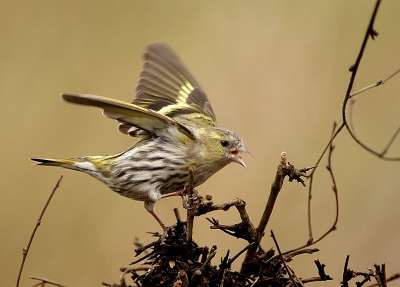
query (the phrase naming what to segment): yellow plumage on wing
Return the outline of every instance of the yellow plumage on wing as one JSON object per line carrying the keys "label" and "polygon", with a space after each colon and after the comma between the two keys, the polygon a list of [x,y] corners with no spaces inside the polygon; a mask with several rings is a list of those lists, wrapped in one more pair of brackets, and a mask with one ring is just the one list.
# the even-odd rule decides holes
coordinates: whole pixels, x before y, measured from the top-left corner
{"label": "yellow plumage on wing", "polygon": [[106,156],[88,156],[66,159],[53,159],[31,158],[40,165],[57,166],[84,172],[96,178],[121,195],[136,200],[144,201],[146,209],[154,216],[164,230],[167,228],[154,212],[154,205],[161,198],[182,190],[188,179],[188,168],[194,169],[194,186],[198,186],[219,170],[231,162],[236,162],[244,166],[244,162],[239,155],[241,151],[249,154],[241,138],[231,131],[217,127],[215,115],[207,98],[200,86],[169,47],[161,42],[148,45],[144,58],[145,62],[136,89],[136,96],[132,103],[94,95],[63,93],[62,98],[68,102],[102,108],[105,116],[117,120],[121,132],[140,139],[134,146],[120,153]]}

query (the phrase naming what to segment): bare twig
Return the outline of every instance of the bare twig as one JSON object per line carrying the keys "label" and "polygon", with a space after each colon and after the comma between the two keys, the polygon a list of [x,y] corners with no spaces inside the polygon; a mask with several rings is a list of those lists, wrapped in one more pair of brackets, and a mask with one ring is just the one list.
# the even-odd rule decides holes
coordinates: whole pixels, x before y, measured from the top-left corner
{"label": "bare twig", "polygon": [[262,216],[259,224],[257,228],[257,240],[255,244],[249,248],[247,252],[241,268],[241,273],[246,274],[248,267],[254,259],[260,242],[264,234],[264,231],[266,227],[273,209],[275,202],[283,184],[283,181],[285,176],[284,169],[288,166],[287,161],[287,154],[283,151],[281,155],[281,160],[280,164],[276,173],[275,179],[271,186],[270,194],[264,212]]}
{"label": "bare twig", "polygon": [[386,280],[386,266],[385,264],[379,265],[376,264],[374,265],[375,269],[374,276],[375,274],[375,279],[377,282],[379,287],[387,287]]}
{"label": "bare twig", "polygon": [[249,239],[248,237],[248,241],[249,243],[253,243],[256,241],[257,235],[257,231],[253,225],[248,214],[246,210],[246,203],[242,200],[241,200],[234,206],[236,207],[238,211],[243,224],[247,230],[246,229]]}
{"label": "bare twig", "polygon": [[399,73],[400,73],[400,69],[399,69],[393,73],[385,79],[383,80],[379,80],[373,84],[370,85],[359,90],[355,92],[351,93],[350,98],[352,98],[359,94],[360,94],[370,89],[380,86],[384,84],[393,77]]}
{"label": "bare twig", "polygon": [[[400,273],[396,273],[390,276],[391,277],[386,278],[386,282],[388,282],[396,280],[400,278]],[[379,286],[378,283],[375,283],[373,284],[366,287],[374,287]]]}
{"label": "bare twig", "polygon": [[[308,220],[309,234],[309,238],[312,239],[313,237],[312,227],[311,212],[311,205],[312,193],[313,183],[315,172],[317,171],[317,167],[311,171],[311,172],[309,176],[310,180],[309,183],[308,204]],[[336,136],[340,133],[344,126],[344,124],[341,124],[333,135],[331,135],[330,139],[316,163],[315,166],[318,166],[320,163],[327,150],[328,150]]]}
{"label": "bare twig", "polygon": [[45,205],[42,210],[31,236],[27,246],[21,250],[23,250],[23,256],[20,268],[17,279],[16,286],[17,287],[18,287],[26,259],[35,235],[37,230],[41,223],[44,214],[55,192],[58,188],[63,177],[63,175],[60,176],[60,177],[53,188],[51,193]]}
{"label": "bare twig", "polygon": [[237,209],[241,218],[242,222],[232,225],[221,225],[217,219],[213,218],[206,218],[209,222],[214,225],[209,228],[214,229],[218,229],[224,232],[229,235],[247,240],[250,244],[256,242],[257,238],[257,231],[251,222],[248,214],[246,210],[246,204],[242,199],[236,198],[230,202],[235,202],[235,206]]}
{"label": "bare twig", "polygon": [[193,188],[194,176],[193,169],[189,167],[189,179],[186,187],[187,189],[188,202],[189,208],[187,211],[187,226],[186,241],[188,244],[193,242],[193,229],[194,219],[194,215],[191,214],[190,209],[192,205],[193,201]]}
{"label": "bare twig", "polygon": [[231,264],[242,254],[246,251],[247,251],[249,247],[253,244],[256,244],[254,243],[248,245],[240,251],[233,257],[227,262],[227,264],[229,267],[230,269]]}
{"label": "bare twig", "polygon": [[[332,189],[334,192],[335,196],[336,212],[335,219],[331,227],[322,235],[317,239],[312,238],[314,237],[309,237],[308,241],[304,245],[289,251],[284,252],[284,254],[292,253],[293,252],[315,244],[319,242],[323,239],[329,234],[337,229],[337,225],[339,217],[339,205],[338,190],[335,179],[332,166],[332,154],[334,149],[334,145],[331,139],[329,147],[328,162],[327,168],[331,176],[332,182]],[[334,123],[334,126],[332,132],[332,140],[337,132],[336,127],[336,123]]]}
{"label": "bare twig", "polygon": [[[317,240],[313,241],[314,244],[320,241],[328,235],[328,234],[337,229],[337,225],[339,218],[339,205],[338,190],[332,166],[332,154],[335,147],[332,141],[330,141],[331,143],[329,148],[328,159],[328,164],[326,168],[327,168],[331,177],[332,183],[332,189],[334,193],[335,197],[335,203],[336,209],[335,218],[334,222],[329,230],[319,238]],[[334,126],[332,132],[332,139],[336,132],[336,123],[334,123]]]}
{"label": "bare twig", "polygon": [[215,257],[215,256],[217,252],[217,247],[214,245],[211,249],[206,259],[201,268],[203,268],[208,265],[210,265],[212,258]]}
{"label": "bare twig", "polygon": [[326,274],[325,269],[326,265],[321,263],[318,259],[315,259],[314,262],[316,264],[318,271],[319,277],[320,275],[321,280],[325,281],[328,280],[332,280],[332,278],[328,275]]}
{"label": "bare twig", "polygon": [[286,263],[286,260],[283,255],[281,251],[275,236],[272,230],[271,231],[271,237],[272,237],[282,263],[284,266],[294,286],[299,286],[297,285],[304,286],[301,282],[295,275]]}
{"label": "bare twig", "polygon": [[386,155],[392,145],[400,133],[400,125],[391,137],[388,142],[384,148],[381,152],[376,151],[369,147],[358,138],[353,124],[353,120],[352,111],[355,104],[355,100],[353,98],[350,102],[349,109],[349,115],[347,119],[347,125],[351,135],[356,141],[358,143],[365,149],[367,150],[378,157],[382,159],[394,161],[399,161],[400,157],[386,157]]}
{"label": "bare twig", "polygon": [[[349,99],[362,92],[371,88],[381,85],[385,82],[393,77],[400,72],[400,70],[398,70],[388,77],[387,79],[378,81],[374,84],[364,88],[352,94],[351,92],[353,88],[357,72],[367,44],[368,40],[370,36],[374,39],[377,34],[373,27],[377,13],[381,0],[377,0],[369,25],[367,30],[359,53],[356,61],[354,65],[350,69],[352,73],[348,87],[345,96],[342,107],[342,116],[343,122],[352,138],[362,147],[369,152],[375,155],[384,160],[399,161],[400,157],[386,157],[387,148],[382,152],[378,152],[374,150],[361,141],[356,135],[350,125],[347,119],[346,109]],[[388,145],[386,145],[390,147],[392,141],[398,136],[399,130],[397,130]]]}
{"label": "bare twig", "polygon": [[238,198],[235,198],[228,202],[221,204],[215,204],[212,200],[212,196],[210,195],[202,196],[198,194],[194,195],[196,196],[193,196],[192,206],[187,210],[190,214],[191,215],[196,216],[200,216],[214,211],[221,210],[226,211],[230,209],[230,207],[235,206],[241,205],[244,201]]}
{"label": "bare twig", "polygon": [[291,252],[286,252],[284,253],[287,258],[291,258],[302,254],[312,254],[321,250],[317,248],[302,248],[304,249],[295,250]]}
{"label": "bare twig", "polygon": [[349,124],[351,129],[353,130],[354,134],[356,134],[354,126],[353,117],[353,112],[356,101],[356,99],[351,99],[350,102],[348,110],[349,116],[349,120],[348,124]]}
{"label": "bare twig", "polygon": [[342,116],[344,120],[343,122],[346,123],[346,116],[345,109],[347,101],[349,100],[351,96],[351,92],[353,88],[355,79],[358,71],[359,66],[365,50],[369,37],[373,35],[376,35],[376,32],[373,27],[378,10],[379,6],[380,6],[381,0],[377,0],[376,4],[367,29],[366,33],[364,37],[363,42],[358,55],[355,63],[350,69],[351,73],[350,82],[349,82],[345,96],[344,102],[342,110]]}
{"label": "bare twig", "polygon": [[41,281],[33,286],[44,286],[46,284],[52,285],[60,287],[66,287],[68,286],[58,283],[57,283],[51,280],[40,277],[34,276],[29,276],[28,278],[35,280],[37,280]]}
{"label": "bare twig", "polygon": [[391,139],[389,141],[387,145],[384,149],[379,155],[379,156],[384,157],[395,140],[400,133],[400,125],[394,134],[393,134]]}
{"label": "bare twig", "polygon": [[257,231],[257,235],[255,243],[249,248],[247,252],[241,268],[241,273],[247,274],[254,259],[258,248],[262,238],[264,234],[265,229],[268,223],[274,207],[278,195],[283,185],[284,179],[287,175],[289,177],[289,181],[295,180],[305,185],[301,177],[309,177],[304,173],[307,171],[315,168],[315,166],[301,169],[297,169],[292,165],[288,161],[286,152],[281,152],[281,160],[278,166],[274,181],[271,186],[270,194],[262,216],[260,220],[259,224],[256,230]]}
{"label": "bare twig", "polygon": [[349,280],[353,278],[354,277],[352,273],[348,268],[349,261],[350,255],[348,255],[347,254],[342,277],[342,287],[346,287],[350,286],[348,284]]}
{"label": "bare twig", "polygon": [[400,277],[400,273],[396,273],[389,277],[386,277],[386,271],[385,264],[380,265],[374,264],[375,269],[367,268],[369,272],[360,272],[354,271],[348,268],[349,259],[349,255],[347,255],[342,277],[342,287],[349,287],[349,281],[354,278],[361,276],[363,277],[363,280],[359,282],[355,282],[357,287],[362,287],[367,283],[371,281],[371,277],[375,279],[376,283],[367,286],[369,287],[387,287],[387,282],[399,279]]}
{"label": "bare twig", "polygon": [[[356,136],[352,131],[351,126],[351,121],[348,121],[346,113],[347,106],[348,102],[354,95],[351,94],[360,63],[364,53],[369,37],[375,38],[378,34],[373,28],[378,9],[382,0],[377,0],[371,17],[358,55],[354,65],[350,67],[351,74],[348,86],[345,95],[342,106],[342,122],[324,149],[317,161],[315,165],[319,165],[323,157],[326,153],[328,149],[332,142],[342,130],[345,126],[350,134],[356,142],[372,153],[384,159],[389,160],[400,160],[400,158],[391,158],[385,157],[367,147],[361,142],[360,142]],[[311,215],[311,205],[312,193],[313,181],[316,170],[315,168],[310,175],[310,180],[308,200],[308,216],[309,238],[313,238],[312,224]],[[388,77],[385,81],[389,80],[400,71],[396,71],[395,73]],[[397,132],[394,137],[397,136]],[[378,84],[381,85],[382,83]]]}

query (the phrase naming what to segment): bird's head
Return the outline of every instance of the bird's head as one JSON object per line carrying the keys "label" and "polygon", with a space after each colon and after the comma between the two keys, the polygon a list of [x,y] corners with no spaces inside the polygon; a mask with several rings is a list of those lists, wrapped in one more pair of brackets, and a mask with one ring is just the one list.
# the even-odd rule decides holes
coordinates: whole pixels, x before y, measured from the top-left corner
{"label": "bird's head", "polygon": [[222,167],[231,162],[236,162],[245,167],[246,166],[243,160],[240,155],[241,152],[251,155],[250,153],[244,145],[242,139],[237,135],[231,131],[225,129],[219,128],[208,128],[203,131],[200,136],[200,139],[203,144],[203,157],[211,164],[216,164]]}

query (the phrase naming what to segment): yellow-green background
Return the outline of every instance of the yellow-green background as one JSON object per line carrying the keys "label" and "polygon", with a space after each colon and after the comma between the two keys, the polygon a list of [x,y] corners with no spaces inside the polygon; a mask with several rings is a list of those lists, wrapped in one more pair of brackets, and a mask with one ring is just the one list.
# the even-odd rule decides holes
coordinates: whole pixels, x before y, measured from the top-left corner
{"label": "yellow-green background", "polygon": [[[27,275],[43,276],[70,286],[100,286],[100,281],[119,282],[119,269],[134,260],[133,239],[138,235],[145,242],[152,240],[145,231],[161,231],[141,203],[118,196],[89,176],[66,170],[30,166],[29,157],[67,157],[116,153],[133,144],[133,139],[118,133],[116,123],[103,117],[99,110],[66,104],[59,99],[60,92],[92,93],[128,101],[133,99],[135,86],[142,64],[141,58],[145,45],[154,41],[166,41],[177,52],[209,95],[220,126],[231,129],[241,136],[254,158],[244,155],[248,170],[236,164],[226,167],[198,189],[201,194],[211,193],[218,204],[238,196],[246,201],[251,218],[255,224],[262,213],[282,150],[288,152],[290,162],[300,167],[314,165],[329,138],[333,121],[340,120],[342,101],[350,74],[348,70],[355,60],[375,1],[261,1],[2,1],[0,12],[0,116],[1,122],[0,279],[3,286],[14,286],[21,259],[21,248],[26,245],[47,197],[62,172],[65,176],[43,219],[26,262],[21,287],[34,285]],[[382,161],[363,150],[343,131],[335,142],[333,164],[340,195],[339,229],[316,246],[322,250],[317,254],[300,256],[291,264],[299,277],[311,277],[317,274],[313,259],[318,258],[327,265],[326,272],[336,279],[324,286],[338,286],[346,254],[351,254],[350,267],[364,272],[375,263],[386,262],[388,274],[399,271],[400,163]],[[380,151],[399,124],[400,80],[398,76],[382,86],[359,96],[354,111],[354,121],[359,137]],[[368,44],[356,83],[356,89],[369,85],[398,69],[400,64],[399,17],[400,2],[392,0],[382,2],[375,27],[381,34]],[[279,197],[262,245],[266,248],[274,246],[268,231],[274,230],[283,251],[307,242],[307,190],[299,184],[286,182]],[[316,238],[330,227],[334,214],[333,195],[324,160],[318,170],[313,197],[314,230]],[[218,244],[216,265],[229,247],[234,255],[247,243],[209,229],[209,223],[202,217],[195,220],[195,240],[202,245]],[[173,207],[182,206],[179,197],[158,202],[155,210],[168,225],[174,222]],[[226,224],[239,222],[237,211],[210,214]],[[391,155],[400,155],[400,143],[393,144]]]}

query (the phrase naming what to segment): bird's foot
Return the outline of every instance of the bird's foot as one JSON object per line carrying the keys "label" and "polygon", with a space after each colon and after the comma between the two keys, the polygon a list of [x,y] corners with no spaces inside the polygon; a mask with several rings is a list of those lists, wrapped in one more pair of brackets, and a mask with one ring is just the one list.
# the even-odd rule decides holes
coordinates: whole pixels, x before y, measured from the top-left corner
{"label": "bird's foot", "polygon": [[169,227],[163,223],[161,219],[157,216],[153,210],[149,211],[149,212],[157,221],[163,230],[163,233],[160,238],[161,242],[163,242],[164,241],[168,231],[170,227]]}
{"label": "bird's foot", "polygon": [[162,244],[164,242],[167,235],[168,231],[170,228],[169,226],[164,225],[162,226],[161,226],[163,230],[163,234],[160,236],[160,240]]}

